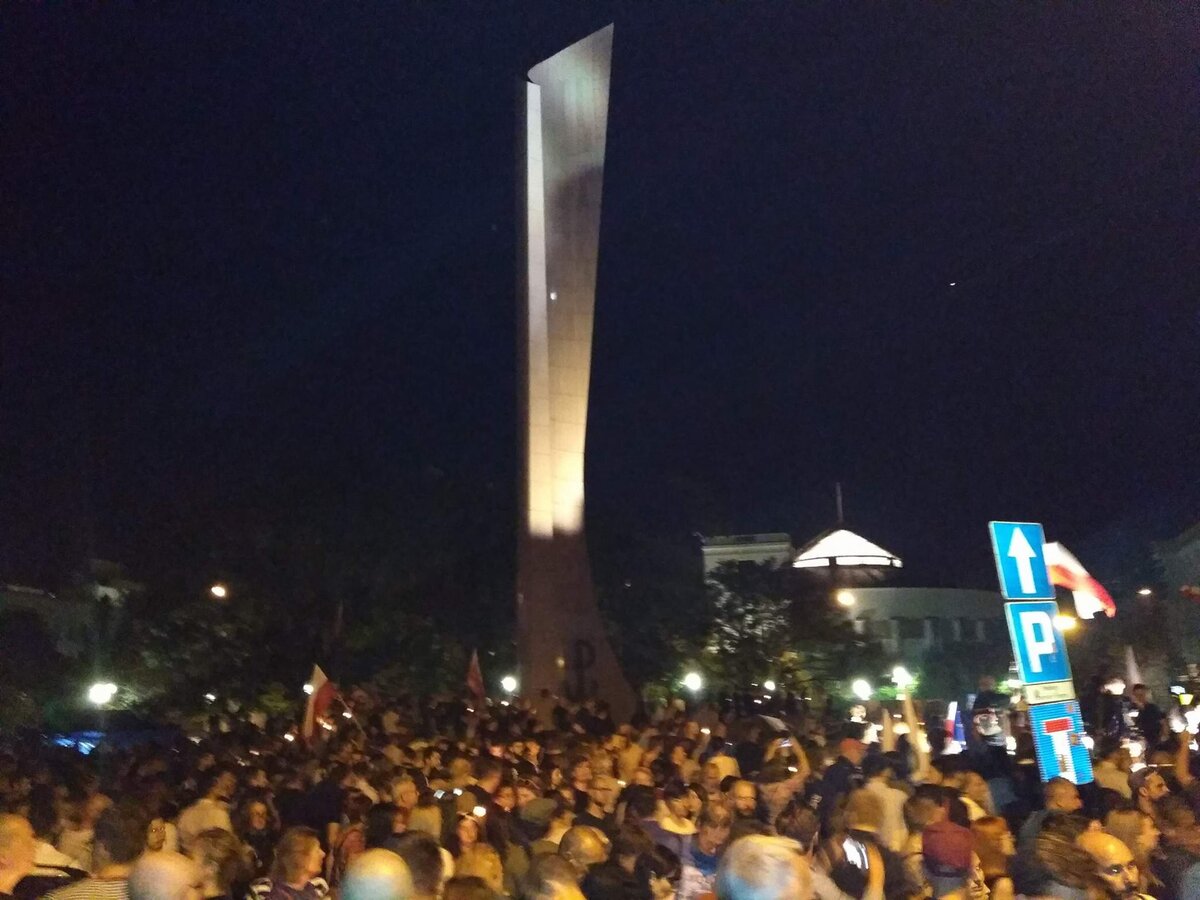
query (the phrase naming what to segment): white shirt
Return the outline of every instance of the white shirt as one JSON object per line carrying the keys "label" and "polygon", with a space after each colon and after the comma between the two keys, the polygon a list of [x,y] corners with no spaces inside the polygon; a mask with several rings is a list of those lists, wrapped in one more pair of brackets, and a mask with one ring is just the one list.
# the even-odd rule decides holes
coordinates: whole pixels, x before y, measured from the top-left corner
{"label": "white shirt", "polygon": [[883,816],[879,833],[880,842],[891,851],[896,852],[902,851],[908,835],[903,813],[904,804],[908,798],[904,792],[889,785],[883,779],[873,778],[867,781],[863,788],[879,798],[882,806]]}
{"label": "white shirt", "polygon": [[222,802],[203,797],[185,809],[179,816],[177,823],[178,838],[180,849],[185,853],[189,851],[195,837],[205,830],[216,828],[233,833],[233,828],[227,805]]}

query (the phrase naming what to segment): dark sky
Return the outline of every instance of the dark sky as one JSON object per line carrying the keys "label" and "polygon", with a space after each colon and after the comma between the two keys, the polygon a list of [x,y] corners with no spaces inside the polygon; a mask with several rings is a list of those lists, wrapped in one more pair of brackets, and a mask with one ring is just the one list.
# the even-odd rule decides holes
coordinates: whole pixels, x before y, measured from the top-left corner
{"label": "dark sky", "polygon": [[1200,455],[1200,213],[1200,15],[1188,4],[518,4],[228,4],[176,11],[7,4],[0,14],[2,392],[0,396],[0,565],[19,572],[53,554],[75,522],[89,518],[106,553],[136,559],[141,534],[197,504],[214,508],[283,483],[358,483],[432,465],[463,478],[512,483],[515,463],[514,122],[516,81],[532,64],[611,20],[616,23],[589,441],[589,501],[593,512],[666,532],[792,530],[799,539],[832,524],[832,482],[845,482],[849,523],[940,580],[976,577],[988,562],[987,519],[1033,518],[1069,544],[1145,507],[1195,504]]}

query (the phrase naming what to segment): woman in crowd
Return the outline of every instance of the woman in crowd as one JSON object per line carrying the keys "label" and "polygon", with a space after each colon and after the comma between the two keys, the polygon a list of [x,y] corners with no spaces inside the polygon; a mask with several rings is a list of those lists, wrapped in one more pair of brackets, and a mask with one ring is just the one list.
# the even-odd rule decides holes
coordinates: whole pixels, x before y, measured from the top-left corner
{"label": "woman in crowd", "polygon": [[975,852],[979,857],[985,883],[989,888],[991,900],[1013,900],[1015,894],[1012,880],[1009,874],[1009,861],[1015,854],[1015,842],[1006,822],[1002,817],[986,816],[973,821],[971,828],[974,839]]}
{"label": "woman in crowd", "polygon": [[408,814],[406,810],[393,803],[379,803],[371,807],[367,814],[365,824],[365,842],[367,850],[386,846],[393,838],[405,832],[407,828]]}
{"label": "woman in crowd", "polygon": [[454,832],[448,838],[446,847],[457,860],[465,853],[479,844],[482,837],[482,829],[479,820],[472,815],[461,812],[457,817]]}
{"label": "woman in crowd", "polygon": [[459,854],[455,862],[455,877],[476,877],[482,880],[496,897],[505,895],[505,870],[499,855],[493,847],[485,843],[477,843]]}
{"label": "woman in crowd", "polygon": [[316,831],[306,827],[295,827],[285,831],[275,850],[269,877],[251,883],[249,896],[256,900],[320,900],[329,894],[328,883],[321,877],[325,855]]}
{"label": "woman in crowd", "polygon": [[353,789],[346,797],[343,806],[343,824],[327,864],[330,876],[330,884],[334,886],[339,884],[347,868],[356,857],[367,849],[366,834],[366,819],[372,803],[366,795]]}
{"label": "woman in crowd", "polygon": [[275,846],[279,839],[280,831],[278,822],[271,807],[266,801],[256,794],[243,802],[234,820],[235,830],[239,838],[246,844],[250,851],[250,864],[253,877],[261,877],[270,869]]}
{"label": "woman in crowd", "polygon": [[246,848],[232,833],[216,828],[199,832],[192,844],[190,855],[200,869],[203,878],[202,897],[206,900],[234,900],[236,884],[245,884],[246,866]]}

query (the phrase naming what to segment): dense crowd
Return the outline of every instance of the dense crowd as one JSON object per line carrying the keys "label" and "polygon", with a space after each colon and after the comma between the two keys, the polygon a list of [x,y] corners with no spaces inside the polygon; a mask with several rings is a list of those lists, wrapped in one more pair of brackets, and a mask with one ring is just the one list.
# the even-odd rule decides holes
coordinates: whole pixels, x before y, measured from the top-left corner
{"label": "dense crowd", "polygon": [[618,726],[602,703],[570,704],[545,695],[537,701],[496,704],[390,702],[359,691],[310,742],[292,732],[227,721],[207,734],[124,747],[102,745],[88,756],[34,739],[9,742],[0,754],[0,897],[309,900],[336,895],[346,900],[531,898],[667,900],[799,898],[1009,898],[1200,897],[1200,782],[1193,774],[1189,734],[1171,734],[1142,693],[1144,719],[1159,730],[1144,736],[1145,756],[1135,761],[1122,735],[1100,735],[1095,749],[1096,781],[1079,787],[1064,778],[1041,784],[1028,735],[995,737],[1003,712],[977,706],[960,752],[946,752],[941,722],[921,723],[910,700],[841,723],[791,708],[774,717],[675,702]]}

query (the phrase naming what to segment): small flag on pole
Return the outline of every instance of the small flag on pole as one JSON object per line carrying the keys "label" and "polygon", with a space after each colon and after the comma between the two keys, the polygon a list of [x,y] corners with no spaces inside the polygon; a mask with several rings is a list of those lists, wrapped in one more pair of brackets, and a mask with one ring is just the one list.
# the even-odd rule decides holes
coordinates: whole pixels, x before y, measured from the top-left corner
{"label": "small flag on pole", "polygon": [[304,740],[311,743],[315,736],[321,719],[324,718],[332,701],[336,694],[336,686],[330,681],[319,666],[315,665],[310,681],[312,690],[308,697],[301,733]]}
{"label": "small flag on pole", "polygon": [[486,695],[483,678],[479,661],[477,649],[472,654],[468,668],[466,679],[466,685],[467,689],[476,699],[478,703],[483,703]]}
{"label": "small flag on pole", "polygon": [[1078,617],[1091,620],[1098,611],[1112,618],[1116,613],[1116,606],[1108,592],[1062,544],[1055,542],[1044,544],[1044,557],[1052,584],[1072,591]]}

